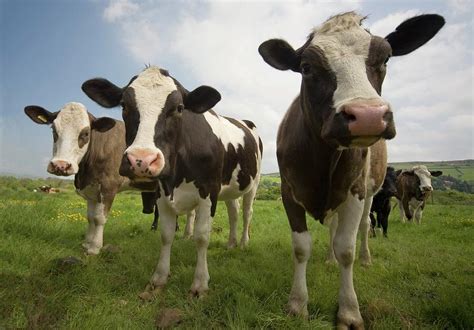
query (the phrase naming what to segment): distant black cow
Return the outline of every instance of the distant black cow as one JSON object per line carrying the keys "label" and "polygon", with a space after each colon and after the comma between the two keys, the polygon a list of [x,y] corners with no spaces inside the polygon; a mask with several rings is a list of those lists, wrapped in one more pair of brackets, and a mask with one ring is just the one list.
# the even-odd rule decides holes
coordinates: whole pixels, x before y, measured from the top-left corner
{"label": "distant black cow", "polygon": [[396,195],[396,185],[397,175],[393,167],[387,167],[386,175],[381,189],[374,197],[370,212],[371,226],[371,231],[373,236],[375,236],[375,226],[382,227],[384,237],[387,237],[388,222],[388,218],[390,213],[391,207],[391,197]]}

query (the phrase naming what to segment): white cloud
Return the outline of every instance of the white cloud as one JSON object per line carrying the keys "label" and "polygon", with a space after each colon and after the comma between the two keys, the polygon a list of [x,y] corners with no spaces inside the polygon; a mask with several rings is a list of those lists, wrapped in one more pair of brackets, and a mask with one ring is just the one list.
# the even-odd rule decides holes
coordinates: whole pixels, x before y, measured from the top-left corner
{"label": "white cloud", "polygon": [[139,7],[138,5],[128,0],[111,0],[108,6],[104,11],[103,16],[107,22],[114,22],[122,18],[127,15],[131,15],[138,11]]}
{"label": "white cloud", "polygon": [[[356,10],[365,12],[362,1],[310,2],[300,0],[289,2],[213,2],[196,4],[190,3],[183,6],[149,2],[141,3],[138,9],[114,23],[118,25],[124,45],[137,61],[138,65],[149,63],[160,65],[172,65],[166,68],[180,80],[194,83],[187,88],[194,88],[201,84],[208,84],[218,89],[224,98],[215,108],[221,114],[255,121],[264,142],[264,172],[276,171],[275,141],[278,126],[286,110],[300,89],[300,76],[292,72],[281,72],[270,67],[262,60],[257,51],[259,44],[270,38],[283,38],[296,48],[302,45],[312,27],[321,23],[330,16],[343,11]],[[394,161],[425,159],[447,159],[472,157],[472,134],[465,122],[472,113],[472,62],[471,21],[452,23],[448,22],[447,26],[429,43],[411,54],[390,60],[383,94],[394,107],[398,134],[395,140],[389,143],[389,160]],[[422,12],[415,8],[409,8],[385,16],[372,23],[368,18],[367,24],[372,33],[383,36],[391,32],[404,20]]]}

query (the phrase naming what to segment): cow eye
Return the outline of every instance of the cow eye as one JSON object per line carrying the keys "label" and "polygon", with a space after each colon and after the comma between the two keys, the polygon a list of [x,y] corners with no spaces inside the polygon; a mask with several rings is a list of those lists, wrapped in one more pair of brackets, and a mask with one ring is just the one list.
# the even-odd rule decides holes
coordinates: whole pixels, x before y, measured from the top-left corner
{"label": "cow eye", "polygon": [[183,104],[179,104],[177,107],[177,111],[180,113],[182,113],[182,112],[184,109],[184,105]]}
{"label": "cow eye", "polygon": [[311,71],[311,65],[308,63],[302,63],[301,67],[301,71],[303,75],[306,75],[310,73]]}
{"label": "cow eye", "polygon": [[387,57],[384,62],[384,64],[385,66],[388,62],[390,58],[390,56],[387,56]]}

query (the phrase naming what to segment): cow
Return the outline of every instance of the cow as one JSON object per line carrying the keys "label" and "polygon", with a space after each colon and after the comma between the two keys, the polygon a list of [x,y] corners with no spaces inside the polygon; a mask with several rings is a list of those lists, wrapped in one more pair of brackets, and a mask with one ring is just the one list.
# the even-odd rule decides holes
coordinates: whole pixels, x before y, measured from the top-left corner
{"label": "cow", "polygon": [[427,200],[431,194],[433,190],[431,183],[431,177],[437,177],[442,175],[442,171],[429,171],[425,165],[416,165],[410,170],[397,170],[397,177],[396,185],[397,193],[397,199],[400,211],[401,222],[405,223],[405,218],[412,222],[413,215],[417,223],[421,223],[422,214]]}
{"label": "cow", "polygon": [[237,243],[236,230],[238,211],[237,199],[242,195],[244,228],[240,243],[243,248],[248,242],[253,203],[260,177],[260,168],[262,153],[262,143],[256,132],[255,125],[249,121],[242,121],[218,115],[211,108],[222,99],[218,91],[208,86],[201,86],[189,92],[165,70],[155,66],[149,66],[136,76],[123,89],[105,79],[99,78],[88,80],[82,86],[83,91],[98,104],[107,108],[122,106],[122,114],[126,127],[126,138],[127,148],[123,156],[120,173],[137,182],[159,182],[158,205],[160,214],[161,248],[159,262],[145,290],[140,296],[144,300],[150,299],[166,285],[170,272],[170,253],[174,235],[174,220],[177,215],[196,209],[196,215],[193,234],[197,250],[197,262],[190,292],[192,296],[202,296],[208,289],[209,274],[207,264],[207,250],[209,242],[211,218],[215,215],[218,200],[225,200],[228,210],[231,233],[228,245],[233,245]]}
{"label": "cow", "polygon": [[376,237],[375,231],[375,227],[382,227],[383,231],[383,236],[387,238],[388,223],[388,219],[391,209],[391,197],[396,196],[397,192],[396,187],[397,176],[394,167],[387,167],[385,178],[381,190],[374,196],[370,212],[371,230],[373,237]]}
{"label": "cow", "polygon": [[[120,176],[118,171],[125,147],[125,128],[124,123],[107,117],[97,118],[90,114],[82,103],[71,102],[64,105],[58,112],[51,112],[39,106],[33,105],[25,107],[25,114],[35,123],[45,125],[51,125],[53,137],[53,156],[46,169],[49,173],[60,176],[66,176],[75,175],[74,182],[77,193],[87,201],[87,211],[88,227],[85,237],[85,241],[82,245],[86,250],[86,254],[93,255],[98,254],[103,245],[103,232],[107,217],[116,194],[123,190],[132,189],[128,178]],[[147,184],[142,186],[142,190],[150,191],[142,193],[145,199],[147,195],[153,195],[154,185]]]}
{"label": "cow", "polygon": [[[353,267],[356,237],[359,226],[363,235],[367,237],[369,226],[369,214],[373,196],[383,183],[387,161],[385,140],[393,138],[396,134],[391,107],[381,96],[382,83],[385,75],[387,62],[391,56],[400,56],[410,53],[431,39],[445,23],[440,15],[422,15],[409,19],[398,26],[395,31],[383,38],[375,36],[361,26],[364,17],[354,11],[334,16],[312,31],[304,45],[296,50],[282,39],[269,39],[257,48],[266,63],[279,70],[291,70],[302,75],[300,94],[292,103],[280,125],[277,137],[277,158],[281,176],[282,199],[292,232],[294,275],[288,306],[289,313],[307,317],[308,292],[306,282],[306,266],[311,253],[311,237],[307,228],[306,213],[320,221],[331,218],[338,224],[334,234],[333,248],[341,273],[337,319],[337,326],[341,328],[362,328],[363,322],[353,284]],[[371,260],[366,238],[362,240],[361,259],[366,263]]]}

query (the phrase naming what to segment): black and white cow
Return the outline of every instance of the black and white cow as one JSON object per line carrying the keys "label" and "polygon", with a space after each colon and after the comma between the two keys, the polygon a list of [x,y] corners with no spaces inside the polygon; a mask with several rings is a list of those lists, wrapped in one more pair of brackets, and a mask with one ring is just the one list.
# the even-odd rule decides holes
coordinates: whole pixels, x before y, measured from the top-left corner
{"label": "black and white cow", "polygon": [[393,167],[388,166],[387,169],[386,174],[381,190],[374,196],[373,201],[370,212],[371,226],[372,235],[375,237],[375,229],[376,225],[378,228],[382,227],[384,237],[387,237],[388,225],[388,220],[391,209],[391,197],[396,196],[397,191],[396,187],[397,175]]}
{"label": "black and white cow", "polygon": [[[53,136],[53,156],[48,164],[47,171],[52,174],[60,176],[76,175],[74,182],[77,193],[87,201],[87,209],[88,227],[83,245],[88,254],[98,254],[103,245],[103,232],[107,217],[116,194],[123,190],[131,189],[128,178],[120,176],[118,171],[125,148],[125,127],[123,122],[106,117],[96,118],[88,112],[85,106],[76,102],[70,102],[58,111],[53,113],[39,106],[27,106],[24,110],[27,116],[36,123],[40,124],[51,125]],[[153,195],[154,185],[148,185],[149,194]]]}
{"label": "black and white cow", "polygon": [[237,197],[243,196],[244,230],[241,241],[242,247],[248,243],[248,228],[252,214],[252,205],[259,181],[262,150],[262,144],[252,123],[223,117],[210,110],[222,97],[213,87],[201,86],[192,91],[188,91],[166,71],[152,65],[133,78],[127,86],[121,88],[104,79],[93,79],[85,82],[81,88],[92,99],[101,105],[109,108],[121,105],[123,118],[125,122],[127,148],[123,156],[120,173],[137,182],[159,182],[159,197],[158,202],[162,243],[159,262],[146,290],[140,297],[148,299],[167,283],[170,272],[170,253],[174,235],[174,222],[177,215],[196,209],[194,233],[197,249],[197,263],[191,293],[197,296],[208,290],[207,248],[209,243],[210,222],[215,213],[218,200],[225,200],[228,209],[231,232],[230,244],[236,243],[236,226],[238,211]]}
{"label": "black and white cow", "polygon": [[[302,75],[300,95],[294,100],[280,125],[277,140],[277,155],[282,183],[282,198],[292,232],[294,264],[294,278],[289,300],[289,313],[307,316],[308,292],[306,282],[306,266],[311,253],[311,237],[307,228],[306,213],[321,221],[335,217],[336,225],[333,247],[341,272],[337,321],[338,328],[363,328],[363,321],[353,283],[353,266],[357,231],[367,234],[369,227],[369,213],[373,196],[382,184],[386,168],[386,151],[385,140],[395,137],[395,128],[390,105],[380,96],[388,59],[392,56],[398,56],[408,54],[430,40],[444,24],[444,19],[437,15],[423,15],[412,18],[404,22],[385,38],[374,36],[361,26],[364,17],[352,12],[332,17],[311,32],[306,43],[295,51],[286,41],[279,39],[270,39],[259,46],[259,53],[268,64],[279,70],[291,70]],[[361,247],[362,260],[370,261],[366,238]]]}
{"label": "black and white cow", "polygon": [[396,184],[397,190],[397,199],[400,211],[401,222],[405,223],[405,218],[411,221],[414,215],[417,224],[421,223],[422,214],[427,200],[431,195],[433,190],[431,183],[431,177],[437,177],[442,175],[442,171],[431,171],[424,165],[416,165],[410,170],[399,170],[396,172],[398,176]]}

